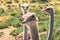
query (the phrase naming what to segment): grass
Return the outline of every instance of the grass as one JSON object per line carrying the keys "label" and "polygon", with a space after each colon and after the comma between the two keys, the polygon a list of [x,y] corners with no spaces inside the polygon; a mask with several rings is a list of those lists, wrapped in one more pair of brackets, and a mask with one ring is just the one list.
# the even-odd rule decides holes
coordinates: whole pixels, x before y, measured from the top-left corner
{"label": "grass", "polygon": [[[9,9],[3,12],[4,15],[11,15],[11,18],[8,19],[8,20],[5,20],[5,22],[2,23],[0,23],[0,29],[2,29],[8,27],[8,26],[16,26],[16,27],[19,27],[17,29],[14,30],[9,34],[14,36],[18,35],[21,32],[23,31],[23,29],[21,24],[23,20],[21,17],[22,16],[22,11],[20,10],[21,8],[16,8],[12,10],[12,9],[9,10]],[[46,12],[41,12],[41,9],[42,7],[40,8],[40,6],[37,8],[35,7],[35,5],[30,7],[30,10],[29,10],[30,12],[35,12],[36,13],[36,15],[38,18],[39,19],[39,22],[38,22],[38,28],[39,28],[39,31],[41,33],[41,32],[48,31],[49,28],[49,24],[50,22],[49,22],[49,17],[50,17],[49,13],[46,13]],[[53,40],[60,40],[59,36],[60,37],[60,29],[59,28],[60,28],[60,10],[55,9],[55,17],[54,17],[54,32],[53,32]],[[43,34],[41,35],[41,40],[46,40],[47,39],[47,36],[48,34]],[[2,13],[1,14],[2,15]],[[0,9],[1,10],[1,9]],[[2,12],[2,11],[1,11]],[[1,33],[2,34],[2,33]]]}
{"label": "grass", "polygon": [[17,35],[21,32],[23,31],[23,27],[19,27],[21,28],[18,28],[14,30],[9,34],[15,36]]}
{"label": "grass", "polygon": [[40,36],[41,38],[39,39],[43,40],[47,40],[47,34],[41,34]]}
{"label": "grass", "polygon": [[[49,13],[40,12],[39,9],[35,9],[33,12],[35,12],[37,16],[39,19],[39,24],[38,28],[39,26],[39,31],[40,33],[44,31],[48,31],[49,27],[49,22],[50,24],[49,19],[50,16]],[[59,35],[60,37],[60,28],[59,30],[60,26],[60,20],[59,22],[60,18],[60,11],[59,10],[55,10],[55,14],[54,21],[54,29],[53,36],[53,40],[60,40]],[[42,34],[41,37],[42,40],[46,40],[48,35],[49,34]],[[30,10],[32,11],[32,9]],[[38,11],[37,12],[37,10],[38,10]]]}
{"label": "grass", "polygon": [[[39,20],[39,22],[38,22],[38,28],[39,28],[39,31],[40,33],[45,31],[48,31],[50,22],[49,21],[50,16],[49,13],[41,12],[40,9],[35,8],[35,9],[30,9],[30,12],[35,12],[37,17],[38,17]],[[60,37],[60,29],[59,29],[60,28],[60,11],[59,10],[55,10],[55,17],[54,17],[54,32],[53,32],[53,40],[60,40],[59,36]],[[40,36],[42,40],[46,40],[47,39],[48,34],[42,34]],[[10,32],[13,33],[12,35],[14,35],[16,33],[17,35],[18,31],[16,32],[13,31],[13,32]],[[19,31],[23,29],[16,29],[15,31],[17,30],[19,30]],[[58,13],[57,12],[58,12]],[[21,31],[22,32],[22,31]],[[14,33],[13,32],[14,32]]]}
{"label": "grass", "polygon": [[3,32],[0,32],[0,38],[3,34]]}

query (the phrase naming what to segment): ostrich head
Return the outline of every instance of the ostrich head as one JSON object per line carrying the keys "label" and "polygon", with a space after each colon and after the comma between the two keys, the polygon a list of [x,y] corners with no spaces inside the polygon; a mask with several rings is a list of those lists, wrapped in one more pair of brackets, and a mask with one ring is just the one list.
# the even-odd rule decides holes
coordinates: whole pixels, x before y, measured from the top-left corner
{"label": "ostrich head", "polygon": [[24,24],[26,24],[30,26],[32,24],[37,21],[34,13],[27,13],[29,14],[24,14],[22,17],[24,18],[23,23]]}
{"label": "ostrich head", "polygon": [[50,13],[50,14],[54,13],[54,10],[52,6],[50,6],[46,7],[46,8],[41,11],[44,11]]}
{"label": "ostrich head", "polygon": [[29,8],[29,4],[27,3],[25,3],[21,5],[21,8],[23,12],[27,12]]}

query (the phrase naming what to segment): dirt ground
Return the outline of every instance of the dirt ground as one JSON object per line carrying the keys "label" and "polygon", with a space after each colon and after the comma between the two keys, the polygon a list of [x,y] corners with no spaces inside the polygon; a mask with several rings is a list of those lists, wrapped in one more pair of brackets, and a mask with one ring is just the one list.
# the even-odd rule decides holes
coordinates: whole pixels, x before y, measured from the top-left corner
{"label": "dirt ground", "polygon": [[0,29],[0,32],[3,32],[3,34],[0,38],[0,40],[15,40],[15,38],[11,35],[9,35],[11,31],[12,31],[16,28],[6,28],[4,29]]}
{"label": "dirt ground", "polygon": [[[9,35],[11,31],[12,31],[17,28],[6,28],[4,29],[0,29],[0,32],[3,32],[3,34],[0,38],[0,40],[16,40],[15,37],[14,37],[11,35]],[[39,33],[39,35],[43,34],[47,34],[46,30],[45,32]]]}

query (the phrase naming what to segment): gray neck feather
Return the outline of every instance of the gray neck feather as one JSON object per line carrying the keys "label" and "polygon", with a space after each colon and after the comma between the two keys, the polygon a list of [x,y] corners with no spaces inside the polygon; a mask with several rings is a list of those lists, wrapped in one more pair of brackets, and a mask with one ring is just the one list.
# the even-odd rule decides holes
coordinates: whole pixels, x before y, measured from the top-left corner
{"label": "gray neck feather", "polygon": [[50,15],[50,27],[48,36],[48,40],[52,40],[53,29],[54,25],[54,12],[55,11],[51,10]]}
{"label": "gray neck feather", "polygon": [[32,26],[30,26],[31,34],[32,40],[39,40],[38,30],[37,26],[38,25],[34,23],[34,25]]}

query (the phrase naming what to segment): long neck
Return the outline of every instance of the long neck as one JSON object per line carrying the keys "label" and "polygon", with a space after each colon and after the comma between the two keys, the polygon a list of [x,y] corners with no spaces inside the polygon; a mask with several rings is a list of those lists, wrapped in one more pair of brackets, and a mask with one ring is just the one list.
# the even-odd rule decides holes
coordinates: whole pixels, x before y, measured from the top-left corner
{"label": "long neck", "polygon": [[50,27],[48,36],[48,40],[52,40],[53,31],[54,23],[54,12],[51,12],[50,17]]}
{"label": "long neck", "polygon": [[38,30],[37,25],[36,23],[31,23],[30,29],[32,40],[39,40]]}
{"label": "long neck", "polygon": [[[27,25],[24,25],[24,29],[23,27],[24,33],[23,40],[28,40],[28,38],[27,33],[28,35],[27,30]],[[23,11],[23,15],[27,13],[27,11]]]}
{"label": "long neck", "polygon": [[28,11],[23,11],[23,15],[24,14],[28,13]]}

